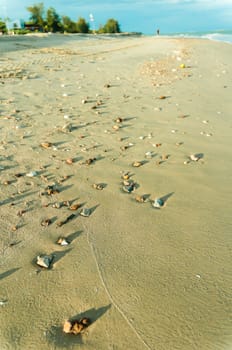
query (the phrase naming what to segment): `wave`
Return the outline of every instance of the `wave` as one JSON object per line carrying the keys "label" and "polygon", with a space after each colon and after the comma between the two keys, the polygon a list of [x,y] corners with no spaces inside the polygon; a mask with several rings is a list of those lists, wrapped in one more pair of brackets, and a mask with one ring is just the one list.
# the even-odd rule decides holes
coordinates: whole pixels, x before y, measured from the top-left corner
{"label": "wave", "polygon": [[207,39],[209,40],[226,42],[231,44],[232,42],[232,31],[230,30],[220,30],[222,31],[208,32],[197,32],[179,33],[171,33],[167,35],[177,37],[198,38]]}

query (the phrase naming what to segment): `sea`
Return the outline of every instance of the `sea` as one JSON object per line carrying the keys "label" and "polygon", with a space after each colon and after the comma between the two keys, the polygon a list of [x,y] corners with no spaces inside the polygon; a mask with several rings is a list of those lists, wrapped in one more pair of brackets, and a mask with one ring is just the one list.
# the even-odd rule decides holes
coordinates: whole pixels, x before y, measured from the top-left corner
{"label": "sea", "polygon": [[178,33],[167,33],[166,35],[170,36],[179,37],[189,37],[206,39],[216,41],[220,41],[232,44],[232,30],[220,30],[216,31],[202,32],[198,32]]}

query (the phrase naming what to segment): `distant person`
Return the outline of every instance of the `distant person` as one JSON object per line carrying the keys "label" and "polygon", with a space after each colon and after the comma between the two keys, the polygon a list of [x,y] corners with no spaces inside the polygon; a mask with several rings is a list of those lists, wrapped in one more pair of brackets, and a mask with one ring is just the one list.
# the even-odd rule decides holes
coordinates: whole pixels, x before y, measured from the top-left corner
{"label": "distant person", "polygon": [[160,36],[160,30],[158,28],[156,32],[158,36],[159,34]]}

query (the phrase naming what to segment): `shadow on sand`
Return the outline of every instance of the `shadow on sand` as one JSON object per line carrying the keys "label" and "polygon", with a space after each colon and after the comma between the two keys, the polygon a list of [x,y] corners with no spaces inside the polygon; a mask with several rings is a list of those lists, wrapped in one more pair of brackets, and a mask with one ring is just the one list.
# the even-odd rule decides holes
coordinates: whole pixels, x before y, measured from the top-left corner
{"label": "shadow on sand", "polygon": [[[47,339],[50,344],[56,348],[65,349],[71,349],[76,345],[83,345],[83,335],[81,334],[76,335],[63,333],[62,325],[60,326],[52,326],[47,333]],[[111,305],[111,304],[104,306],[97,309],[93,308],[81,313],[74,316],[70,318],[71,321],[76,320],[80,320],[80,319],[85,317],[90,319],[91,320],[91,324],[89,327],[101,317],[110,309]]]}

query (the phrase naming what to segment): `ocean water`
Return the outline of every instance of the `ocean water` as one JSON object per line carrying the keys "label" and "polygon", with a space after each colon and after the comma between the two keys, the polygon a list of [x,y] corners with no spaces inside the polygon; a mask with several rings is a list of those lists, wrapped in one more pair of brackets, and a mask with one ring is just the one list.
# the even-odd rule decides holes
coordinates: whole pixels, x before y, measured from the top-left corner
{"label": "ocean water", "polygon": [[220,41],[232,44],[232,30],[217,30],[219,31],[202,32],[198,32],[180,33],[175,33],[169,34],[170,36],[181,37],[189,37],[206,39],[216,41]]}

